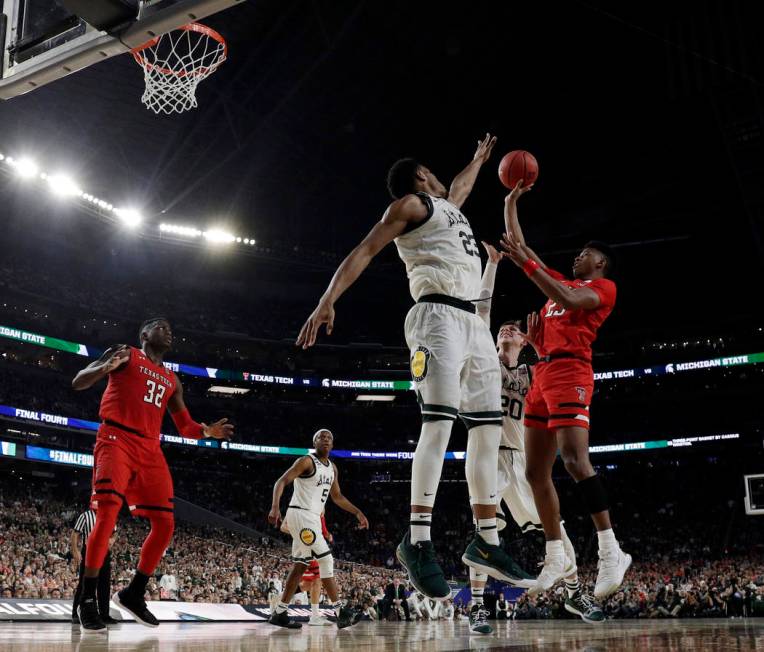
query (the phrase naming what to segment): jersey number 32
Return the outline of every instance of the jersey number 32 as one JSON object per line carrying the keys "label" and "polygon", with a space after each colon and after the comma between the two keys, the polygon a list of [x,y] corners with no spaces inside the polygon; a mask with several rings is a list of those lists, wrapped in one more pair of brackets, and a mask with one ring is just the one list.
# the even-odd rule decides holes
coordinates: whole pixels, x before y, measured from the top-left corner
{"label": "jersey number 32", "polygon": [[162,408],[162,400],[166,390],[166,386],[147,379],[146,381],[147,385],[147,393],[143,398],[144,402],[152,404],[159,408]]}

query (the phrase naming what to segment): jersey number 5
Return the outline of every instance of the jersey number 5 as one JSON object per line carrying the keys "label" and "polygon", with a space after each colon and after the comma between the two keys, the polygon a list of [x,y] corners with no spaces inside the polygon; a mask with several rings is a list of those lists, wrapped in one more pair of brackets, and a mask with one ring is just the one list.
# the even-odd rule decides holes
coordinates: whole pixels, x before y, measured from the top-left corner
{"label": "jersey number 5", "polygon": [[323,505],[326,501],[328,496],[329,491],[329,487],[325,487],[322,492],[321,501]]}
{"label": "jersey number 5", "polygon": [[146,379],[147,387],[147,393],[143,398],[144,402],[154,404],[157,408],[162,408],[162,400],[166,390],[165,385],[158,385],[154,381]]}
{"label": "jersey number 5", "polygon": [[479,250],[476,243],[476,239],[472,233],[461,231],[458,235],[462,239],[462,243],[465,251],[468,255],[473,256],[480,256]]}

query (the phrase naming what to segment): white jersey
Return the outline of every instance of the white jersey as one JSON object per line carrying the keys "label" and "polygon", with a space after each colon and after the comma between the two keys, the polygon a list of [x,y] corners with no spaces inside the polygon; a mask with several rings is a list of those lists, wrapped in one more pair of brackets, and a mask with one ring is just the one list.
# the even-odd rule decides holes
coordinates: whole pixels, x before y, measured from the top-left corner
{"label": "white jersey", "polygon": [[502,403],[502,425],[501,446],[506,446],[524,452],[524,427],[523,423],[525,407],[525,399],[530,387],[532,377],[530,367],[524,363],[511,368],[501,363],[502,385],[501,399]]}
{"label": "white jersey", "polygon": [[335,475],[335,469],[331,460],[324,463],[312,453],[307,456],[313,461],[313,472],[308,475],[299,477],[294,480],[294,490],[289,506],[310,512],[320,516],[324,509]]}
{"label": "white jersey", "polygon": [[417,193],[428,209],[428,217],[394,240],[400,257],[405,264],[412,296],[415,301],[428,294],[442,294],[468,301],[477,299],[480,293],[482,268],[479,248],[468,221],[459,209],[443,198]]}

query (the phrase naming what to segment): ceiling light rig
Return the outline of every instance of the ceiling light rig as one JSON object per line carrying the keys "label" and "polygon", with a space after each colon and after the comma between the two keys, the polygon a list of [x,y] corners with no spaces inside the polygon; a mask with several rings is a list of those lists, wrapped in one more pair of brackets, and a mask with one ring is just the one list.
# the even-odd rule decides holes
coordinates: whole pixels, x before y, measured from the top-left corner
{"label": "ceiling light rig", "polygon": [[51,174],[41,170],[34,160],[26,156],[17,158],[0,153],[0,171],[10,172],[26,182],[42,182],[52,195],[62,200],[74,200],[82,204],[88,211],[131,230],[142,230],[144,235],[151,237],[154,228],[158,228],[159,237],[168,236],[180,239],[199,240],[214,246],[235,244],[250,247],[255,246],[255,239],[234,234],[223,228],[213,227],[202,229],[188,225],[162,223],[157,226],[144,228],[145,218],[139,210],[131,207],[118,207],[107,201],[82,190],[76,181],[64,173],[58,172]]}

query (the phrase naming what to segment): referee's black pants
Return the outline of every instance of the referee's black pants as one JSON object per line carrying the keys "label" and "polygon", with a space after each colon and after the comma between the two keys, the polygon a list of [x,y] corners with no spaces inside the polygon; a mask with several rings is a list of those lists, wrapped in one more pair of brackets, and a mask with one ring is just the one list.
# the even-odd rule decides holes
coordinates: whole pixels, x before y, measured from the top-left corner
{"label": "referee's black pants", "polygon": [[[109,607],[111,595],[111,581],[110,577],[111,573],[111,563],[110,552],[108,550],[98,577],[98,583],[96,593],[99,612],[102,617],[109,616]],[[81,561],[79,569],[79,576],[78,583],[73,600],[72,618],[78,618],[77,611],[84,587],[84,578],[86,551],[86,545],[83,544],[81,550]]]}

